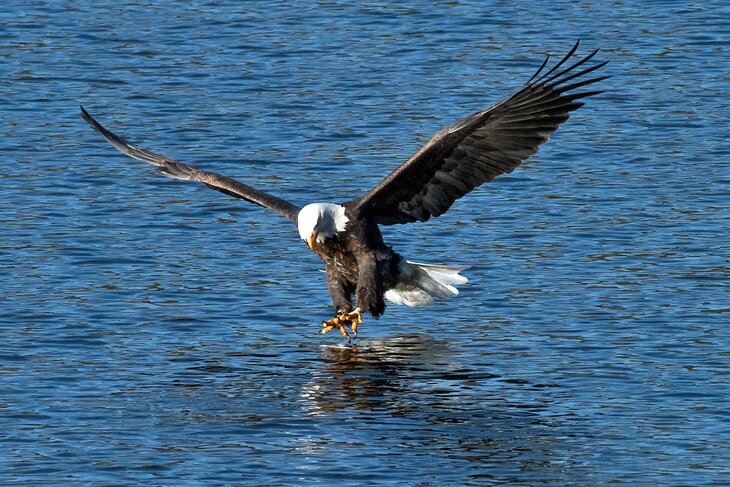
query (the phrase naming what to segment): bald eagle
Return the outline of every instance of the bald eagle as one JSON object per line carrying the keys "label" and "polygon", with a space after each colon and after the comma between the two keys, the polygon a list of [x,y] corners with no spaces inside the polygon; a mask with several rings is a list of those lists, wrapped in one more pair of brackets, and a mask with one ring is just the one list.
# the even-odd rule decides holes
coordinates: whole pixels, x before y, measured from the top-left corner
{"label": "bald eagle", "polygon": [[459,294],[456,286],[468,282],[460,273],[466,266],[432,265],[413,262],[405,259],[384,242],[379,226],[426,221],[447,211],[455,201],[482,184],[504,173],[509,173],[535,152],[568,117],[570,112],[582,106],[581,99],[601,93],[601,91],[575,91],[609,77],[585,77],[609,62],[587,64],[599,50],[566,66],[578,47],[578,42],[563,59],[543,74],[549,55],[529,81],[513,94],[495,105],[477,112],[438,132],[415,154],[361,198],[343,203],[312,203],[301,208],[291,203],[219,174],[201,170],[134,145],[103,127],[81,106],[82,117],[113,146],[127,156],[152,164],[164,175],[176,179],[200,182],[211,188],[273,210],[292,221],[298,228],[299,236],[324,262],[328,286],[335,312],[334,318],[323,322],[323,333],[336,329],[348,337],[347,326],[355,334],[365,312],[377,318],[385,311],[385,301],[412,306],[430,303],[434,298],[447,298]]}

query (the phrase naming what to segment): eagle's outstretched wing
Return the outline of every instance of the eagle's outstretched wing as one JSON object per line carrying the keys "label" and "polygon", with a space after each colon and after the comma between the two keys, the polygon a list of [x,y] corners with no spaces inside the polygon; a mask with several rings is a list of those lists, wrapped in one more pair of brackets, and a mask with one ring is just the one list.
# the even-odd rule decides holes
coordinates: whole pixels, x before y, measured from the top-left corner
{"label": "eagle's outstretched wing", "polygon": [[175,179],[195,181],[202,183],[209,187],[234,197],[243,199],[261,206],[272,209],[296,223],[300,208],[284,200],[260,191],[227,177],[214,173],[199,170],[191,166],[133,145],[102,126],[81,106],[81,116],[113,146],[127,156],[155,165],[159,173]]}
{"label": "eagle's outstretched wing", "polygon": [[349,203],[353,211],[360,216],[384,225],[428,220],[446,212],[456,200],[483,183],[490,181],[499,175],[511,171],[536,151],[562,123],[569,118],[569,113],[584,104],[576,100],[601,93],[601,91],[572,91],[602,80],[609,76],[582,79],[566,84],[604,66],[609,61],[583,66],[597,54],[598,49],[570,66],[560,69],[571,57],[579,46],[577,42],[567,55],[546,73],[540,76],[547,63],[548,57],[533,76],[520,90],[496,105],[478,112],[439,132],[415,154],[361,199]]}

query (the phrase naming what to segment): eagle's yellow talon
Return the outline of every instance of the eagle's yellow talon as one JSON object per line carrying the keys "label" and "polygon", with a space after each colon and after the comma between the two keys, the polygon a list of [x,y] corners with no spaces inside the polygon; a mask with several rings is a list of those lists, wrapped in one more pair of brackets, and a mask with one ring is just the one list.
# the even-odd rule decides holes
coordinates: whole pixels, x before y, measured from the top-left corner
{"label": "eagle's yellow talon", "polygon": [[362,322],[362,315],[359,307],[354,310],[354,311],[347,313],[343,314],[342,316],[349,321],[354,324],[361,324]]}
{"label": "eagle's yellow talon", "polygon": [[321,333],[325,334],[337,328],[343,336],[350,337],[344,325],[349,325],[353,333],[357,334],[358,325],[362,323],[362,316],[360,308],[356,308],[353,312],[340,312],[331,319],[327,321],[323,322],[323,327]]}

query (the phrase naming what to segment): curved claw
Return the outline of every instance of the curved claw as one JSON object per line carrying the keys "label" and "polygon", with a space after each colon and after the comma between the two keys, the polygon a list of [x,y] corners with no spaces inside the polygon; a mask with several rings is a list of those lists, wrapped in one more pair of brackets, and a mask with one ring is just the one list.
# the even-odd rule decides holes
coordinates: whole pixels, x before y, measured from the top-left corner
{"label": "curved claw", "polygon": [[358,326],[363,322],[361,312],[359,307],[352,312],[347,315],[347,316],[351,323],[351,329],[356,338]]}

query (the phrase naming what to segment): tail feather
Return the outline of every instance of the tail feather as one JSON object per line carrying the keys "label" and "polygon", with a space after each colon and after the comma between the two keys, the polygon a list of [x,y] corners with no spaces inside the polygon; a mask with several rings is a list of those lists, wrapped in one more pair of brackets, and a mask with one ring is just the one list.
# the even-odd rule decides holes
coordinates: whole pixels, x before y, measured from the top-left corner
{"label": "tail feather", "polygon": [[396,304],[404,304],[408,306],[417,306],[423,304],[430,304],[434,298],[447,298],[459,295],[459,290],[454,286],[469,282],[466,277],[458,274],[471,266],[454,266],[426,264],[407,261],[400,264],[400,281],[392,288],[386,291],[385,298]]}
{"label": "tail feather", "polygon": [[465,277],[460,275],[459,272],[469,268],[471,266],[455,266],[433,265],[410,262],[410,263],[415,265],[425,272],[436,281],[454,290],[457,295],[458,291],[453,286],[467,283],[468,279]]}

